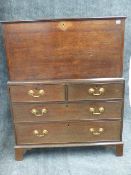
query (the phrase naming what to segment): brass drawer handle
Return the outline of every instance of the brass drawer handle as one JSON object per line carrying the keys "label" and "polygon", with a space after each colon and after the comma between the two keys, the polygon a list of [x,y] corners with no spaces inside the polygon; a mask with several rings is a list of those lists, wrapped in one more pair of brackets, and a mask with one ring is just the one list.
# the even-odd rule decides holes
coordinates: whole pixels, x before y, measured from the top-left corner
{"label": "brass drawer handle", "polygon": [[95,128],[90,128],[89,130],[92,134],[96,136],[101,135],[104,131],[104,129],[103,128],[99,128],[97,131]]}
{"label": "brass drawer handle", "polygon": [[90,107],[89,110],[92,114],[93,115],[102,115],[100,114],[104,113],[105,110],[104,107],[99,107],[98,110],[100,112],[96,112],[96,109],[94,107]]}
{"label": "brass drawer handle", "polygon": [[33,96],[31,97],[37,98],[45,94],[45,91],[42,89],[41,89],[37,91],[31,90],[28,91],[28,95]]}
{"label": "brass drawer handle", "polygon": [[88,90],[89,94],[90,94],[94,96],[99,96],[104,94],[105,90],[102,86],[101,88],[97,89],[98,88],[91,88]]}
{"label": "brass drawer handle", "polygon": [[34,108],[34,109],[31,110],[31,113],[38,117],[41,116],[42,116],[48,112],[49,111],[45,108],[44,108],[40,111]]}
{"label": "brass drawer handle", "polygon": [[43,130],[40,135],[40,132],[38,130],[34,130],[33,133],[35,136],[39,137],[43,137],[48,134],[48,130]]}

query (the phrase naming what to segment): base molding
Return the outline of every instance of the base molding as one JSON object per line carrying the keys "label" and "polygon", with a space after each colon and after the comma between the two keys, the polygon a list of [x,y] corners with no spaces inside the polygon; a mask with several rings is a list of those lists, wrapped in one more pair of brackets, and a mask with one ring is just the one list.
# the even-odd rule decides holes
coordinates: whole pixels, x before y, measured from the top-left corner
{"label": "base molding", "polygon": [[15,158],[18,162],[19,161],[23,160],[23,157],[26,151],[27,151],[34,148],[50,148],[65,147],[81,147],[96,146],[115,146],[116,148],[116,156],[122,156],[123,154],[123,146],[124,146],[123,142],[100,142],[102,143],[98,142],[100,143],[77,143],[61,144],[52,144],[36,145],[17,145],[14,147],[15,151]]}

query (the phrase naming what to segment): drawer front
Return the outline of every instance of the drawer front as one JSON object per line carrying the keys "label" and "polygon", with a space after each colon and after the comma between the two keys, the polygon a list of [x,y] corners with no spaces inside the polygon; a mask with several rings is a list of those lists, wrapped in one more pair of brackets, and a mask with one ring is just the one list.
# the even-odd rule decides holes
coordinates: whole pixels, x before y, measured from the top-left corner
{"label": "drawer front", "polygon": [[57,121],[76,120],[84,120],[91,119],[89,120],[108,119],[120,119],[121,117],[121,113],[123,105],[122,101],[115,101],[109,102],[111,101],[103,102],[98,102],[92,101],[94,102],[79,103],[59,104],[36,104],[38,103],[32,104],[22,104],[14,103],[13,106],[14,122],[30,122],[49,121]]}
{"label": "drawer front", "polygon": [[42,124],[26,124],[28,123],[20,124],[16,124],[15,126],[16,132],[16,136],[17,144],[32,144],[61,143],[71,143],[90,142],[111,141],[120,141],[120,135],[121,131],[120,130],[121,126],[121,122],[119,121],[113,121],[103,122],[105,121],[98,122],[100,121],[94,122],[87,122],[83,121],[85,122],[69,122],[71,123],[65,122],[58,122],[60,123],[54,122]]}
{"label": "drawer front", "polygon": [[116,19],[97,20],[93,19],[94,20],[85,20],[51,21],[26,23],[22,23],[4,24],[3,28],[4,30],[5,39],[7,56],[8,60],[8,64],[10,76],[10,80],[27,80],[60,79],[66,78],[70,79],[75,78],[81,79],[79,78],[109,77],[120,77],[122,74],[123,48],[124,34],[123,36],[124,26],[124,20],[120,18],[120,24],[116,24]]}
{"label": "drawer front", "polygon": [[69,101],[78,100],[89,100],[106,99],[119,99],[123,98],[124,92],[123,94],[124,88],[124,83],[122,82],[120,83],[114,83],[102,84],[98,83],[92,84],[73,84],[68,86],[68,97]]}
{"label": "drawer front", "polygon": [[10,86],[10,90],[11,100],[14,102],[23,102],[40,101],[61,101],[65,100],[65,93],[64,86],[62,85],[24,85],[26,86],[23,85],[19,86]]}

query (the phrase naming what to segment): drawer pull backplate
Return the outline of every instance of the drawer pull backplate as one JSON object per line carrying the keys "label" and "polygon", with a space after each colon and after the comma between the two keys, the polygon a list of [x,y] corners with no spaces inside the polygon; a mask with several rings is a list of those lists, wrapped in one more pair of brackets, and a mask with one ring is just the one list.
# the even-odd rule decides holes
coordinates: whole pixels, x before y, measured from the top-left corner
{"label": "drawer pull backplate", "polygon": [[[100,114],[104,113],[105,110],[104,107],[99,107],[98,110],[95,109],[94,107],[90,107],[89,110],[92,114],[93,115],[102,115]],[[95,111],[99,111],[97,112]]]}
{"label": "drawer pull backplate", "polygon": [[31,110],[31,113],[38,117],[42,116],[48,112],[46,108],[40,109],[42,110],[38,110],[34,108]]}
{"label": "drawer pull backplate", "polygon": [[38,137],[43,137],[48,134],[48,130],[44,130],[41,132],[37,131],[39,130],[35,130],[34,129],[33,134]]}
{"label": "drawer pull backplate", "polygon": [[95,96],[99,96],[104,94],[105,90],[102,86],[101,88],[97,89],[99,88],[89,88],[88,93],[91,95]]}
{"label": "drawer pull backplate", "polygon": [[101,135],[104,131],[104,129],[102,128],[97,129],[93,128],[90,128],[89,131],[95,136]]}
{"label": "drawer pull backplate", "polygon": [[41,89],[37,91],[31,90],[28,91],[28,95],[33,96],[31,97],[37,98],[45,94],[45,91],[42,89]]}

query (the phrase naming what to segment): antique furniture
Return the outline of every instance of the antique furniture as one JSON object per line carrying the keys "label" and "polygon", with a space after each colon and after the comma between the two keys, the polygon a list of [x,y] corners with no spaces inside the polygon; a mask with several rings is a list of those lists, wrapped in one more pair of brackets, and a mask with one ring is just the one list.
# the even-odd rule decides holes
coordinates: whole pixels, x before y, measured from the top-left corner
{"label": "antique furniture", "polygon": [[123,59],[124,37],[125,17],[108,17],[104,18],[64,19],[29,21],[25,21],[3,22],[3,32],[8,66],[9,76],[8,86],[9,90],[11,109],[13,118],[16,142],[15,151],[16,160],[22,160],[24,151],[32,148],[55,147],[93,146],[98,145],[114,145],[116,148],[116,154],[120,157],[123,153],[122,131],[123,121],[124,82],[122,77],[123,71]]}

